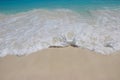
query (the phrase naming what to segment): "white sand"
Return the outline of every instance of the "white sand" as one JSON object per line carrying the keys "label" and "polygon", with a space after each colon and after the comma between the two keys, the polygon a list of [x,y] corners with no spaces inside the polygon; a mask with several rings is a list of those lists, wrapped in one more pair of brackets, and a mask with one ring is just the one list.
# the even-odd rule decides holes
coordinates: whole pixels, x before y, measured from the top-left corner
{"label": "white sand", "polygon": [[117,53],[106,56],[99,54],[97,54],[88,50],[78,48],[74,48],[69,47],[65,48],[58,48],[54,49],[54,48],[49,49],[38,52],[36,54],[32,54],[27,56],[18,57],[14,56],[5,56],[7,57],[0,58],[0,80],[120,80],[120,54]]}

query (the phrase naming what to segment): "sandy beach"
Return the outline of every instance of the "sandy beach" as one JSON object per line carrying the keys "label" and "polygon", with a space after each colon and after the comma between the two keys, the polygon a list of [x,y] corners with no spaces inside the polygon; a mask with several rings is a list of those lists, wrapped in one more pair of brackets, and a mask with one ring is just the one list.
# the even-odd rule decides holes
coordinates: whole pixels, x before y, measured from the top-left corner
{"label": "sandy beach", "polygon": [[97,54],[94,52],[84,49],[78,48],[69,47],[65,48],[51,48],[34,53],[27,56],[23,56],[19,57],[15,56],[8,56],[1,58],[0,59],[0,80],[120,80],[120,54],[118,53],[105,56],[106,55]]}
{"label": "sandy beach", "polygon": [[0,0],[0,80],[120,80],[120,0]]}

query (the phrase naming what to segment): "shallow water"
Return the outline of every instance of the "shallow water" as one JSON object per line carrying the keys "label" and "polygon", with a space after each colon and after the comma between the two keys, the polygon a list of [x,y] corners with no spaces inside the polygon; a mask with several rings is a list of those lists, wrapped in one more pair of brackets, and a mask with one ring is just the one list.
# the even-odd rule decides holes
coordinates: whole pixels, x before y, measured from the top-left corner
{"label": "shallow water", "polygon": [[112,8],[120,5],[120,1],[118,0],[0,0],[0,12],[8,14],[13,13],[23,12],[28,11],[34,9],[40,9],[38,8],[47,9],[61,9],[61,8],[65,9],[69,9],[77,11],[85,11],[90,9],[94,9],[106,7],[112,7]]}
{"label": "shallow water", "polygon": [[[21,55],[28,54],[53,46],[59,46],[63,47],[68,46],[73,46],[86,48],[102,54],[109,54],[120,50],[120,8],[115,1],[111,0],[110,1],[113,2],[113,5],[110,3],[107,4],[109,5],[103,6],[105,3],[104,4],[101,2],[97,2],[97,0],[89,0],[88,2],[80,3],[79,4],[80,8],[84,6],[84,9],[79,10],[73,9],[74,7],[70,8],[72,7],[67,8],[63,6],[62,5],[63,2],[65,6],[66,1],[65,3],[64,0],[63,0],[59,3],[60,5],[65,8],[57,8],[57,0],[56,0],[52,2],[48,2],[41,1],[41,4],[49,3],[51,6],[51,3],[52,3],[56,4],[55,7],[49,7],[52,9],[46,9],[42,6],[40,6],[38,10],[36,7],[36,6],[28,8],[28,12],[25,8],[25,7],[21,10],[17,11],[18,7],[12,12],[12,7],[8,10],[3,11],[8,6],[4,5],[1,5],[0,8],[2,8],[3,8],[3,10],[1,9],[0,20],[0,56],[11,55],[15,54],[16,55]],[[96,8],[92,7],[85,7],[89,2],[89,6],[96,6],[92,4],[95,3],[96,1],[96,4],[102,5]],[[7,0],[6,0],[9,3],[13,3]],[[18,0],[13,0],[14,3]],[[71,5],[76,7],[76,5],[75,4]],[[29,1],[27,0],[23,0],[23,2],[25,1]],[[79,0],[75,0],[77,5],[77,1]],[[5,1],[1,2],[5,4]],[[7,15],[6,12],[10,12]],[[106,4],[108,1],[109,0],[106,0]],[[109,7],[112,6],[114,5],[114,7]],[[15,5],[9,4],[13,6]],[[69,3],[71,2],[72,3],[70,0]],[[36,8],[36,9],[32,9],[35,8]]]}

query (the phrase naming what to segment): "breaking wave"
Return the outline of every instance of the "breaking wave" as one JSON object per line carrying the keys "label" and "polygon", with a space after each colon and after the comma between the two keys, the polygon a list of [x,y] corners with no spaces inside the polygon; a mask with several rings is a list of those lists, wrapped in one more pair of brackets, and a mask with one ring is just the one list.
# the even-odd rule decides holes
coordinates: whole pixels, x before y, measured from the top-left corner
{"label": "breaking wave", "polygon": [[47,48],[56,46],[61,47],[70,46],[81,47],[89,49],[102,54],[109,54],[120,50],[120,10],[112,9],[111,9],[91,10],[86,13],[88,14],[77,13],[77,12],[65,9],[47,10],[41,9],[37,9],[35,10],[31,10],[31,11],[14,14],[9,15],[1,14],[0,15],[0,57],[2,57],[8,55],[21,55],[28,54]]}

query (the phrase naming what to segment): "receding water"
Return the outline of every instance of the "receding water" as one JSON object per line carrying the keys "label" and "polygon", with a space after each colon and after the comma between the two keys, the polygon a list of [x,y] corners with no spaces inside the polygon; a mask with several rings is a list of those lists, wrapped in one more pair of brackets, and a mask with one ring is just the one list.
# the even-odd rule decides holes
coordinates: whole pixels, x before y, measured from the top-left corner
{"label": "receding water", "polygon": [[63,47],[68,46],[73,46],[86,48],[90,50],[94,51],[98,53],[107,54],[113,53],[120,50],[120,1],[118,0],[0,0],[0,56],[11,55],[15,54],[16,55],[21,55],[28,54],[53,46],[59,46]]}

